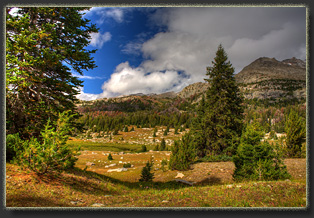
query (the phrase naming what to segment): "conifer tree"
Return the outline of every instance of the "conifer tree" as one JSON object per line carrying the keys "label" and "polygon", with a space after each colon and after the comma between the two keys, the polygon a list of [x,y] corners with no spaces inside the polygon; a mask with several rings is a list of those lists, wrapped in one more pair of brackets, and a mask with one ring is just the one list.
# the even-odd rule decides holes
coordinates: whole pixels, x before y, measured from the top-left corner
{"label": "conifer tree", "polygon": [[205,80],[210,84],[206,94],[202,99],[197,110],[197,117],[194,121],[192,128],[193,135],[195,136],[195,142],[198,147],[198,155],[202,156],[207,155],[216,155],[223,154],[232,155],[235,151],[239,141],[242,130],[243,121],[243,108],[242,103],[243,99],[237,86],[233,76],[234,70],[221,44],[219,46],[213,62],[212,61],[213,66],[207,68],[207,72],[206,75],[210,77]]}
{"label": "conifer tree", "polygon": [[285,125],[286,139],[286,143],[288,155],[290,157],[300,157],[301,155],[301,151],[302,143],[305,137],[306,133],[305,124],[305,120],[303,120],[301,116],[299,116],[298,112],[292,109],[287,117]]}
{"label": "conifer tree", "polygon": [[161,141],[160,148],[159,146],[160,151],[165,151],[166,149],[166,143],[164,138],[163,137]]}
{"label": "conifer tree", "polygon": [[82,75],[84,70],[94,69],[96,66],[91,55],[97,50],[86,50],[85,47],[90,43],[91,33],[99,32],[95,25],[90,24],[90,20],[81,17],[85,14],[81,12],[89,8],[65,7],[20,7],[14,14],[9,6],[6,10],[6,112],[7,128],[8,134],[20,133],[20,136],[24,139],[28,139],[32,136],[36,137],[40,137],[40,133],[49,118],[53,122],[57,120],[59,113],[68,110],[75,115],[75,104],[77,101],[76,97],[82,84],[78,77],[73,76],[72,71]]}

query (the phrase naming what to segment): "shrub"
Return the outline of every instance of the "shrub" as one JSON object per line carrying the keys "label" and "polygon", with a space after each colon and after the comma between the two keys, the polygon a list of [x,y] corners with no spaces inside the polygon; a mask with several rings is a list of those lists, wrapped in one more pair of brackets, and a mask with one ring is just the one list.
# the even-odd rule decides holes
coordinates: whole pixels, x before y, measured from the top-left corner
{"label": "shrub", "polygon": [[111,152],[108,156],[108,160],[113,160],[113,156],[112,158]]}
{"label": "shrub", "polygon": [[153,165],[153,162],[151,161],[147,161],[145,168],[144,166],[141,172],[141,178],[138,180],[141,182],[152,182],[152,181],[154,177],[154,173],[151,172],[151,169]]}
{"label": "shrub", "polygon": [[124,128],[124,132],[129,132],[128,127],[126,125]]}
{"label": "shrub", "polygon": [[242,135],[240,144],[237,150],[237,154],[233,156],[233,161],[235,165],[235,169],[233,175],[234,181],[251,180],[276,180],[289,178],[290,176],[287,171],[286,167],[283,163],[281,156],[280,150],[278,144],[273,147],[266,141],[261,143],[261,141],[263,134],[260,130],[260,126],[258,123],[254,123],[247,126],[245,131]]}
{"label": "shrub", "polygon": [[16,156],[16,152],[22,149],[23,149],[23,145],[24,141],[19,137],[19,133],[15,133],[17,134],[10,134],[6,136],[6,161],[9,162],[13,160]]}
{"label": "shrub", "polygon": [[147,152],[147,148],[146,145],[142,145],[140,152]]}
{"label": "shrub", "polygon": [[61,171],[69,168],[73,168],[77,159],[75,156],[79,154],[78,152],[80,148],[75,149],[77,150],[72,150],[67,147],[66,143],[68,139],[68,135],[73,128],[71,127],[69,121],[73,115],[69,116],[67,111],[59,114],[59,118],[55,123],[56,128],[54,128],[50,125],[50,121],[49,119],[44,129],[41,133],[41,139],[33,138],[24,142],[22,146],[24,148],[19,148],[19,150],[16,150],[16,155],[15,162],[20,165],[27,167],[38,174],[44,174],[50,171],[56,170],[57,171]]}
{"label": "shrub", "polygon": [[159,149],[161,151],[165,151],[166,149],[166,143],[164,137],[161,141],[161,143]]}
{"label": "shrub", "polygon": [[130,168],[131,166],[131,164],[129,163],[124,163],[123,166],[123,168]]}
{"label": "shrub", "polygon": [[174,147],[173,145],[171,150],[172,152],[169,162],[169,167],[174,170],[187,170],[189,169],[191,164],[195,161],[196,156],[195,151],[195,147],[190,134],[186,134],[186,135],[182,137],[182,140],[174,142]]}
{"label": "shrub", "polygon": [[161,163],[161,168],[164,173],[166,171],[165,166],[168,165],[168,161],[165,159],[163,159]]}
{"label": "shrub", "polygon": [[154,151],[159,151],[159,145],[157,144],[156,146],[155,144]]}

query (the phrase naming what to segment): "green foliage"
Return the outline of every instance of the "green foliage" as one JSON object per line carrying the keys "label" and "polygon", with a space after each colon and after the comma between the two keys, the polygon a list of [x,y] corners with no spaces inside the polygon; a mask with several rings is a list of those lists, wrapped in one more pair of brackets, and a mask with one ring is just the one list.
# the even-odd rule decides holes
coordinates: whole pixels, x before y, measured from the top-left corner
{"label": "green foliage", "polygon": [[287,117],[285,125],[286,138],[286,142],[287,152],[289,157],[300,157],[301,155],[302,142],[303,142],[306,135],[305,122],[305,121],[298,113],[298,112],[292,109]]}
{"label": "green foliage", "polygon": [[161,151],[165,151],[166,149],[166,143],[164,138],[162,138],[161,143],[159,149]]}
{"label": "green foliage", "polygon": [[228,58],[222,46],[220,45],[216,53],[216,57],[214,59],[212,67],[208,67],[206,75],[210,78],[205,80],[209,83],[209,87],[206,93],[206,96],[203,96],[197,108],[197,116],[194,120],[191,132],[195,137],[195,142],[197,146],[198,154],[201,157],[211,155],[217,155],[226,154],[230,156],[234,153],[239,142],[243,124],[243,105],[242,107],[243,98],[237,86],[233,75],[234,69],[229,61],[227,61]]}
{"label": "green foliage", "polygon": [[154,151],[159,151],[159,145],[157,144],[156,146],[155,144]]}
{"label": "green foliage", "polygon": [[141,178],[138,180],[141,182],[152,182],[154,177],[154,173],[151,172],[151,169],[153,165],[153,161],[151,160],[152,161],[147,161],[145,168],[144,166],[141,172]]}
{"label": "green foliage", "polygon": [[6,137],[6,161],[9,162],[13,160],[16,156],[16,152],[22,150],[24,146],[23,145],[24,141],[19,137],[19,133],[15,133],[17,134],[8,134]]}
{"label": "green foliage", "polygon": [[130,168],[131,167],[131,163],[124,163],[123,166],[123,168]]}
{"label": "green foliage", "polygon": [[166,171],[165,166],[168,165],[168,161],[165,159],[164,158],[161,162],[161,168],[164,173]]}
{"label": "green foliage", "polygon": [[261,142],[263,136],[263,132],[259,131],[260,127],[258,123],[254,123],[247,126],[241,138],[241,142],[237,150],[237,154],[233,156],[233,160],[235,167],[233,177],[235,181],[250,180],[278,180],[282,179],[291,178],[282,160],[282,155],[278,145],[272,146],[267,141]]}
{"label": "green foliage", "polygon": [[118,135],[119,133],[119,132],[118,128],[115,128],[112,134],[114,135]]}
{"label": "green foliage", "polygon": [[75,156],[78,155],[79,147],[74,150],[70,149],[66,144],[69,134],[73,128],[70,123],[71,115],[67,114],[70,112],[64,112],[59,114],[59,117],[55,124],[56,128],[52,127],[49,119],[44,129],[41,133],[41,138],[39,139],[33,137],[29,140],[25,140],[22,145],[23,149],[15,150],[16,154],[15,162],[20,165],[25,166],[32,170],[38,174],[44,174],[50,171],[55,171],[53,170],[61,171],[69,168],[73,168],[77,159]]}
{"label": "green foliage", "polygon": [[19,133],[22,139],[38,138],[45,126],[48,119],[52,120],[52,125],[58,118],[58,113],[64,111],[69,110],[71,114],[77,114],[71,121],[73,126],[81,128],[81,126],[73,120],[79,116],[76,112],[76,108],[75,103],[77,103],[76,95],[79,94],[79,89],[82,85],[82,81],[72,75],[72,71],[82,75],[83,71],[95,68],[96,66],[91,55],[96,50],[86,50],[85,48],[90,42],[90,34],[98,31],[95,25],[91,24],[89,20],[82,18],[83,14],[82,11],[89,8],[65,7],[22,7],[17,10],[17,16],[9,13],[13,8],[8,7],[6,13],[6,122],[6,127],[9,134]]}
{"label": "green foliage", "polygon": [[275,131],[273,130],[271,130],[269,134],[269,138],[274,139],[278,139]]}
{"label": "green foliage", "polygon": [[232,157],[222,154],[224,155],[212,155],[206,156],[202,158],[201,158],[197,161],[204,162],[225,162],[232,161]]}
{"label": "green foliage", "polygon": [[192,140],[192,138],[190,134],[185,134],[180,141],[175,141],[174,145],[171,150],[172,152],[169,162],[169,167],[173,170],[187,170],[191,167],[190,166],[196,159],[195,145]]}
{"label": "green foliage", "polygon": [[113,158],[110,152],[107,159],[109,160],[113,160]]}
{"label": "green foliage", "polygon": [[147,148],[146,145],[142,145],[140,152],[147,152]]}
{"label": "green foliage", "polygon": [[124,132],[129,132],[128,127],[126,125],[124,128]]}

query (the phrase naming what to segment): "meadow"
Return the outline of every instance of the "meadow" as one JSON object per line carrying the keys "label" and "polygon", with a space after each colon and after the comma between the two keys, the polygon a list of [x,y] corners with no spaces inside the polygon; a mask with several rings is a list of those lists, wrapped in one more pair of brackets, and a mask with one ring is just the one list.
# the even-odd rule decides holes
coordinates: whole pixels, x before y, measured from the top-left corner
{"label": "meadow", "polygon": [[[68,145],[73,147],[81,146],[81,151],[74,169],[59,173],[55,173],[39,176],[30,171],[24,170],[15,165],[7,163],[6,168],[6,207],[104,207],[108,208],[131,207],[170,207],[269,207],[273,208],[284,207],[306,208],[307,204],[306,182],[306,158],[285,159],[284,161],[292,178],[284,181],[251,181],[239,183],[235,183],[232,178],[234,167],[233,162],[200,162],[193,164],[190,170],[185,171],[169,170],[167,165],[162,165],[161,161],[170,159],[170,151],[153,151],[154,143],[147,143],[148,152],[140,152],[141,147],[146,139],[152,134],[153,129],[138,129],[133,132],[123,133],[116,136],[109,142],[106,137],[88,139],[70,138]],[[154,177],[153,182],[139,182],[141,171],[148,160],[153,160],[153,169]],[[170,128],[170,132],[166,138],[171,142],[181,136],[173,134],[174,130]],[[175,180],[182,180],[192,183],[189,185]],[[109,153],[113,156],[113,160],[108,160]],[[130,164],[129,168],[124,168],[125,164]],[[157,135],[155,142],[162,135]],[[118,172],[117,169],[125,169]]]}

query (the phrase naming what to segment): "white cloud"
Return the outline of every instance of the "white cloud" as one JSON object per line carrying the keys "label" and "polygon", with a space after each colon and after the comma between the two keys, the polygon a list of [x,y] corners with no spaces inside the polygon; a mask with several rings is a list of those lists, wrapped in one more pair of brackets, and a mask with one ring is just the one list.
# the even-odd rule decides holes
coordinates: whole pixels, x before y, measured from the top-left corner
{"label": "white cloud", "polygon": [[93,76],[81,75],[76,73],[72,73],[72,76],[77,77],[81,79],[105,79],[106,77]]}
{"label": "white cloud", "polygon": [[150,73],[147,73],[144,68],[140,67],[132,68],[127,61],[117,66],[115,72],[111,76],[109,80],[103,84],[102,88],[104,91],[101,96],[106,96],[110,97],[124,94],[141,93],[147,94],[152,93],[160,93],[175,89],[176,89],[179,84],[186,80],[185,76],[175,71],[168,70],[163,72],[159,71],[155,71]]}
{"label": "white cloud", "polygon": [[[223,45],[231,62],[235,68],[236,73],[256,59],[263,56],[274,57],[278,60],[294,57],[305,59],[306,27],[305,23],[306,9],[290,7],[271,7],[231,8],[163,8],[156,10],[149,20],[150,25],[162,26],[165,31],[158,33],[146,41],[135,41],[127,43],[122,49],[123,53],[142,52],[144,59],[138,67],[130,67],[128,62],[122,63],[118,66],[110,79],[103,84],[103,93],[99,96],[104,97],[141,92],[146,93],[154,92],[158,93],[173,90],[179,90],[186,85],[203,80],[206,76],[206,67],[211,65],[219,44]],[[112,12],[110,16],[116,14]]]}
{"label": "white cloud", "polygon": [[80,87],[79,90],[80,93],[77,95],[76,96],[78,99],[83,100],[89,101],[90,100],[94,100],[98,98],[99,98],[99,96],[101,95],[97,94],[84,93],[84,91],[83,87]]}
{"label": "white cloud", "polygon": [[99,33],[91,33],[91,38],[90,45],[95,47],[100,48],[102,47],[104,43],[110,41],[112,36],[109,32],[104,32],[106,33],[102,34],[98,32]]}
{"label": "white cloud", "polygon": [[124,21],[124,8],[112,7],[93,7],[88,11],[84,11],[85,13],[84,17],[90,17],[93,15],[99,16],[98,17],[98,19],[96,21],[97,24],[102,24],[106,21],[113,19],[117,22],[120,23]]}
{"label": "white cloud", "polygon": [[113,8],[111,9],[106,11],[105,14],[108,18],[109,17],[113,18],[116,22],[120,23],[123,22],[123,15],[124,15],[122,10],[119,8]]}

